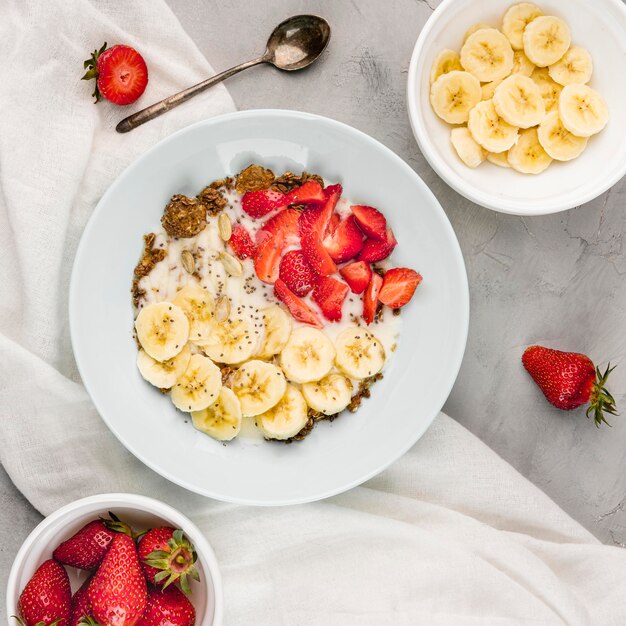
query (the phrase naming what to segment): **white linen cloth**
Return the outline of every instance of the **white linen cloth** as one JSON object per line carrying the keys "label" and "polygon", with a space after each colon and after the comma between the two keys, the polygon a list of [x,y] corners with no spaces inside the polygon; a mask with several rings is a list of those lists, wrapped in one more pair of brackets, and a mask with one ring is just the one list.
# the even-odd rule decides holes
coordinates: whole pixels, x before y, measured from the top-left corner
{"label": "white linen cloth", "polygon": [[[216,551],[224,577],[227,625],[350,625],[501,626],[512,624],[593,626],[626,625],[626,551],[602,545],[482,443],[442,413],[421,441],[392,467],[363,486],[323,502],[279,509],[251,508],[209,501],[175,486],[142,465],[114,439],[96,413],[78,377],[70,347],[67,312],[68,283],[73,256],[82,230],[100,195],[125,166],[162,137],[191,122],[235,108],[223,86],[124,136],[113,130],[120,117],[213,73],[163,1],[5,0],[0,7],[0,406],[1,461],[18,488],[44,515],[74,499],[98,492],[129,491],[160,498],[182,509],[203,528]],[[90,101],[91,86],[79,80],[82,60],[104,41],[134,45],[147,59],[151,81],[141,103],[122,109],[104,102],[96,106]]]}

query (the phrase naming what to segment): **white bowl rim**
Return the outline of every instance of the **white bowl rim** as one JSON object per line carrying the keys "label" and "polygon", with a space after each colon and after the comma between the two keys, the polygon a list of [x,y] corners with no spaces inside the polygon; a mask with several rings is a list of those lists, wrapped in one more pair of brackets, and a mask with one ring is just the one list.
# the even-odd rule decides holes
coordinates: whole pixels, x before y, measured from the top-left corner
{"label": "white bowl rim", "polygon": [[[525,216],[538,216],[556,213],[568,210],[592,200],[608,190],[626,175],[626,161],[611,177],[606,179],[603,183],[581,195],[575,205],[559,202],[559,198],[549,201],[533,201],[534,208],[532,212],[524,211],[522,203],[512,208],[511,200],[499,201],[489,193],[481,192],[471,185],[465,183],[452,172],[439,153],[431,140],[423,122],[418,101],[418,86],[417,65],[428,35],[441,15],[458,0],[444,0],[433,12],[419,34],[410,60],[407,83],[407,111],[412,131],[422,153],[435,172],[453,189],[466,198],[486,208],[507,214]],[[626,16],[626,5],[620,0],[603,0],[612,4]]]}
{"label": "white bowl rim", "polygon": [[463,293],[459,295],[462,338],[448,367],[448,381],[442,396],[447,399],[457,378],[465,352],[469,330],[470,304],[469,287],[466,268],[459,241],[448,217],[437,198],[419,175],[403,159],[377,139],[345,123],[320,115],[288,109],[252,109],[218,115],[184,127],[162,139],[127,166],[109,186],[98,202],[83,231],[75,256],[70,280],[69,303],[70,338],[78,369],[82,381],[98,413],[109,429],[123,445],[127,449],[148,467],[175,484],[195,493],[221,501],[254,506],[284,506],[318,501],[352,489],[377,475],[406,453],[422,436],[440,412],[445,400],[440,407],[424,420],[425,427],[415,430],[415,436],[407,440],[396,455],[379,464],[368,473],[328,490],[295,498],[278,499],[271,501],[232,497],[193,485],[163,470],[140,453],[132,443],[125,440],[112,426],[93,398],[89,383],[85,380],[76,349],[79,339],[76,335],[75,326],[72,322],[75,313],[80,310],[76,284],[78,279],[76,270],[86,247],[87,236],[94,227],[95,219],[104,206],[108,197],[133,169],[141,159],[181,136],[201,126],[210,126],[234,119],[261,118],[285,118],[317,121],[356,135],[386,154],[401,168],[405,170],[414,181],[433,201],[440,215],[442,227],[447,231],[451,241],[455,264],[464,278],[461,285]]}
{"label": "white bowl rim", "polygon": [[175,522],[183,528],[186,534],[193,535],[193,542],[197,552],[202,555],[206,562],[211,576],[214,599],[214,614],[211,626],[221,626],[223,619],[223,586],[218,561],[211,546],[200,529],[185,515],[173,507],[159,500],[146,496],[128,493],[106,493],[86,497],[69,503],[44,518],[31,532],[24,541],[17,553],[12,564],[7,583],[6,592],[8,624],[13,614],[9,602],[9,598],[20,593],[17,581],[19,567],[25,556],[38,539],[44,530],[60,518],[82,507],[92,507],[105,508],[115,502],[118,507],[120,502],[130,508],[144,507],[147,511]]}

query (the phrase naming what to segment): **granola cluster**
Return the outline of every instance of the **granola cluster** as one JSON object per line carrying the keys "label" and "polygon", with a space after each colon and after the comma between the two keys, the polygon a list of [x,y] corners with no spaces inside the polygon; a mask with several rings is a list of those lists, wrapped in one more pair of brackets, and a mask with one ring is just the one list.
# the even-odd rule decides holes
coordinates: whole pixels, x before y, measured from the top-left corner
{"label": "granola cluster", "polygon": [[144,250],[141,258],[134,270],[134,277],[131,291],[134,305],[137,307],[141,298],[146,294],[139,286],[140,279],[149,274],[156,264],[166,257],[166,251],[160,248],[154,248],[155,233],[149,233],[144,236]]}
{"label": "granola cluster", "polygon": [[195,236],[205,228],[207,224],[206,217],[206,206],[195,199],[181,194],[175,194],[166,206],[162,217],[161,222],[166,232],[170,235],[177,238],[189,238]]}

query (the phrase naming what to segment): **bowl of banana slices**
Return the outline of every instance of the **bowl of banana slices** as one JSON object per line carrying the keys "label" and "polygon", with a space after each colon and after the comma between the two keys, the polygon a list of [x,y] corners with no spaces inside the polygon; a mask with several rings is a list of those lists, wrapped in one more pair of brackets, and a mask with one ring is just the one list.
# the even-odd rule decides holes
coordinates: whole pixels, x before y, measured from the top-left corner
{"label": "bowl of banana slices", "polygon": [[626,6],[619,0],[603,0],[591,3],[581,0],[504,3],[499,0],[443,0],[421,32],[413,52],[408,77],[407,95],[410,123],[421,150],[435,171],[453,188],[468,199],[493,210],[520,215],[542,215],[570,209],[596,198],[626,174],[626,146],[621,139],[626,131],[626,88],[614,76],[626,76]]}

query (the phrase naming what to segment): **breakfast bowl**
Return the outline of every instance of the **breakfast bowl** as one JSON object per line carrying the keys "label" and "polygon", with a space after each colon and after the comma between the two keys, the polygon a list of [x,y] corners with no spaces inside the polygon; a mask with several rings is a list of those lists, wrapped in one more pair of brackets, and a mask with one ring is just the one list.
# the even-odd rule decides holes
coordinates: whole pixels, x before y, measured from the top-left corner
{"label": "breakfast bowl", "polygon": [[[11,617],[18,614],[17,607],[20,594],[39,566],[52,557],[53,551],[88,523],[101,517],[106,519],[111,512],[132,527],[134,532],[162,526],[169,526],[183,530],[185,536],[195,548],[197,559],[195,564],[200,581],[190,580],[190,599],[196,611],[196,626],[218,626],[222,624],[223,612],[222,581],[217,561],[214,552],[199,528],[184,515],[172,507],[155,499],[133,494],[118,493],[97,495],[75,501],[59,509],[44,519],[27,537],[15,558],[8,577],[6,600],[7,623],[13,623]],[[73,594],[89,576],[89,572],[71,567],[66,567]]]}
{"label": "breakfast bowl", "polygon": [[554,161],[538,175],[526,174],[485,161],[473,169],[462,162],[451,143],[451,126],[434,113],[430,100],[431,69],[439,53],[445,49],[459,51],[469,30],[477,24],[500,29],[505,11],[517,2],[457,0],[444,0],[433,13],[420,33],[412,55],[408,76],[407,92],[408,110],[411,126],[422,153],[440,177],[459,193],[477,204],[500,212],[528,216],[554,213],[575,207],[598,197],[626,174],[626,146],[622,139],[626,131],[626,88],[616,77],[626,75],[626,6],[619,0],[600,0],[596,2],[547,0],[535,2],[544,14],[556,16],[567,24],[571,32],[571,42],[588,50],[593,61],[593,72],[588,85],[603,97],[608,107],[608,123],[603,130],[589,139],[586,148],[578,158],[564,162]]}

